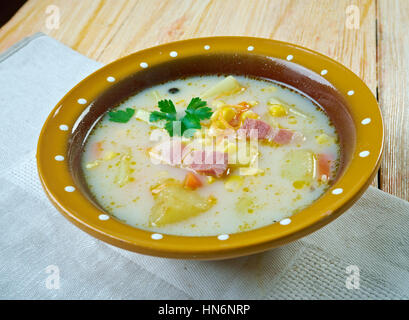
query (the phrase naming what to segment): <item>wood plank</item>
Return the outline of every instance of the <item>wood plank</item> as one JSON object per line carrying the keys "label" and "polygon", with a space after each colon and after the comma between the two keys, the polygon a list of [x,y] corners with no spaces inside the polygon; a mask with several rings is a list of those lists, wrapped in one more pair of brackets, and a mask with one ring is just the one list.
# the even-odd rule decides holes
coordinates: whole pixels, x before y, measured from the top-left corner
{"label": "wood plank", "polygon": [[379,80],[379,100],[383,113],[385,124],[385,132],[386,136],[384,157],[381,169],[380,185],[383,190],[404,199],[409,200],[409,128],[409,95],[408,91],[409,81],[409,34],[407,28],[409,16],[409,1],[403,0],[398,1],[378,0],[378,30]]}
{"label": "wood plank", "polygon": [[[242,35],[263,37],[296,43],[320,52],[333,58],[348,67],[364,80],[374,94],[377,86],[376,49],[376,0],[342,0],[338,1],[328,0],[203,0],[199,1],[187,0],[142,0],[138,1],[122,0],[29,0],[10,22],[0,29],[0,51],[4,50],[19,40],[38,31],[46,33],[83,54],[102,63],[106,63],[141,49],[167,42],[195,37],[225,35]],[[59,29],[48,30],[45,22],[47,18],[46,9],[50,5],[55,5],[60,9],[61,19]],[[358,30],[346,28],[347,10],[349,5],[357,5],[360,13],[360,22]],[[377,177],[372,185],[378,186]]]}

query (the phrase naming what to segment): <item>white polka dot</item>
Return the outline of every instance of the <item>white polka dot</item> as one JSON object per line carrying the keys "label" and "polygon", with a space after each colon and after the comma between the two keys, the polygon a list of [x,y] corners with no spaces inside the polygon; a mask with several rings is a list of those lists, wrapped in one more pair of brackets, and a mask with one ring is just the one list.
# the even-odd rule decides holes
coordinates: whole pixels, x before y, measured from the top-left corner
{"label": "white polka dot", "polygon": [[67,131],[69,128],[67,125],[63,124],[59,126],[59,129],[63,131]]}
{"label": "white polka dot", "polygon": [[109,82],[114,82],[116,80],[113,76],[109,76],[109,78],[108,76],[106,80]]}
{"label": "white polka dot", "polygon": [[142,68],[147,68],[148,66],[149,65],[145,62],[141,62],[140,65]]}
{"label": "white polka dot", "polygon": [[110,218],[109,215],[104,214],[100,214],[98,218],[103,221],[108,220]]}
{"label": "white polka dot", "polygon": [[222,240],[226,240],[229,239],[229,235],[227,234],[224,234],[220,235],[217,237],[218,239],[224,241]]}
{"label": "white polka dot", "polygon": [[288,55],[286,59],[289,61],[291,61],[293,59],[293,55]]}
{"label": "white polka dot", "polygon": [[371,119],[370,118],[366,118],[364,119],[360,122],[364,125],[366,125],[370,123],[371,121]]}
{"label": "white polka dot", "polygon": [[359,153],[359,156],[363,158],[368,156],[370,153],[369,151],[363,151]]}
{"label": "white polka dot", "polygon": [[154,233],[156,234],[152,234],[151,237],[151,238],[155,240],[159,240],[163,238],[163,235],[162,234]]}
{"label": "white polka dot", "polygon": [[209,45],[205,45],[204,48],[205,50],[209,50],[210,48],[210,46]]}
{"label": "white polka dot", "polygon": [[325,75],[329,72],[325,69],[324,69],[321,71],[321,75]]}
{"label": "white polka dot", "polygon": [[171,51],[169,55],[172,57],[175,57],[179,54],[175,51]]}
{"label": "white polka dot", "polygon": [[291,219],[287,218],[280,221],[281,226],[282,225],[287,225],[291,223]]}
{"label": "white polka dot", "polygon": [[248,46],[247,50],[249,51],[253,51],[254,50],[254,46]]}
{"label": "white polka dot", "polygon": [[350,96],[354,94],[354,92],[355,91],[351,90],[346,93]]}
{"label": "white polka dot", "polygon": [[87,100],[83,98],[81,98],[76,101],[80,104],[86,104],[87,102]]}
{"label": "white polka dot", "polygon": [[332,193],[332,194],[337,195],[343,193],[343,189],[341,188],[337,188],[333,190]]}
{"label": "white polka dot", "polygon": [[57,155],[57,157],[56,155],[54,159],[57,161],[63,161],[64,160],[64,156],[60,155]]}
{"label": "white polka dot", "polygon": [[66,192],[74,192],[75,190],[76,189],[72,186],[67,186],[64,188]]}

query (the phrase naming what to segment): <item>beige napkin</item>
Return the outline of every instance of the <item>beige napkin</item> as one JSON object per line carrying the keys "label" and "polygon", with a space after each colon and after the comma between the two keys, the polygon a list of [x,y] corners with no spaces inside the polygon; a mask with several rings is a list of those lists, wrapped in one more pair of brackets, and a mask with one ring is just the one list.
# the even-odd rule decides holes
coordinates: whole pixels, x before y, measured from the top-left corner
{"label": "beige napkin", "polygon": [[283,247],[252,256],[222,261],[192,261],[164,259],[140,255],[113,247],[93,238],[75,227],[57,212],[47,199],[38,180],[35,159],[36,144],[41,127],[52,108],[66,92],[85,76],[101,66],[41,33],[21,42],[0,56],[0,102],[2,113],[0,128],[0,298],[81,299],[322,299],[409,299],[409,203],[371,187],[354,206],[337,220],[313,234]]}

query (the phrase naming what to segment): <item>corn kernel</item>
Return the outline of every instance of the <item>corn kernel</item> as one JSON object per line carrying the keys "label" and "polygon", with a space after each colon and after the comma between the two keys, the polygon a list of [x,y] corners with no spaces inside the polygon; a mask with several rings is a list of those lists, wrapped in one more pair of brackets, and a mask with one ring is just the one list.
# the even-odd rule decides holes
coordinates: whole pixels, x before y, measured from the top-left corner
{"label": "corn kernel", "polygon": [[291,124],[297,124],[298,121],[297,120],[295,117],[291,116],[290,118],[289,116],[288,123]]}
{"label": "corn kernel", "polygon": [[229,122],[234,118],[236,114],[234,110],[230,107],[224,107],[221,111],[221,115],[225,121]]}
{"label": "corn kernel", "polygon": [[256,113],[252,111],[249,110],[244,112],[240,115],[240,120],[243,121],[247,118],[254,119],[258,119],[259,117],[260,116]]}
{"label": "corn kernel", "polygon": [[304,181],[297,181],[293,182],[293,184],[294,188],[298,189],[302,189],[306,184],[306,182]]}
{"label": "corn kernel", "polygon": [[215,120],[219,117],[220,111],[219,109],[212,113],[210,120],[211,118],[211,120]]}
{"label": "corn kernel", "polygon": [[215,182],[215,178],[212,176],[207,176],[207,180],[208,184],[211,184]]}
{"label": "corn kernel", "polygon": [[272,116],[275,117],[282,117],[287,115],[287,111],[286,110],[283,106],[278,104],[275,104],[270,107],[269,106],[269,111]]}
{"label": "corn kernel", "polygon": [[237,151],[237,147],[235,143],[228,143],[226,147],[225,148],[224,152],[228,153],[229,154],[235,154]]}
{"label": "corn kernel", "polygon": [[226,129],[226,127],[225,123],[221,122],[223,121],[217,120],[213,122],[211,127],[213,127],[215,129]]}

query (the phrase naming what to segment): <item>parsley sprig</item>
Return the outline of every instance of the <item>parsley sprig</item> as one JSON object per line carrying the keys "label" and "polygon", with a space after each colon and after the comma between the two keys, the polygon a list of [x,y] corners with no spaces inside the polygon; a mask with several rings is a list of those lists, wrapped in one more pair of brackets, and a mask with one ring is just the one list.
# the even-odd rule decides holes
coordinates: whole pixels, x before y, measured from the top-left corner
{"label": "parsley sprig", "polygon": [[[194,97],[190,102],[185,111],[185,115],[180,119],[178,120],[176,116],[176,108],[171,100],[160,100],[158,103],[158,107],[160,111],[155,111],[151,112],[149,120],[151,122],[155,122],[161,120],[166,120],[165,128],[168,132],[170,136],[174,136],[174,122],[180,121],[180,132],[182,136],[186,130],[191,129],[200,129],[201,127],[200,121],[202,120],[209,119],[213,113],[209,107],[206,108],[207,102],[202,100],[198,97]],[[178,125],[176,122],[176,126]]]}
{"label": "parsley sprig", "polygon": [[134,114],[135,113],[135,109],[131,108],[126,108],[125,112],[124,110],[122,110],[112,111],[108,112],[109,118],[108,120],[114,122],[125,123],[129,121]]}

